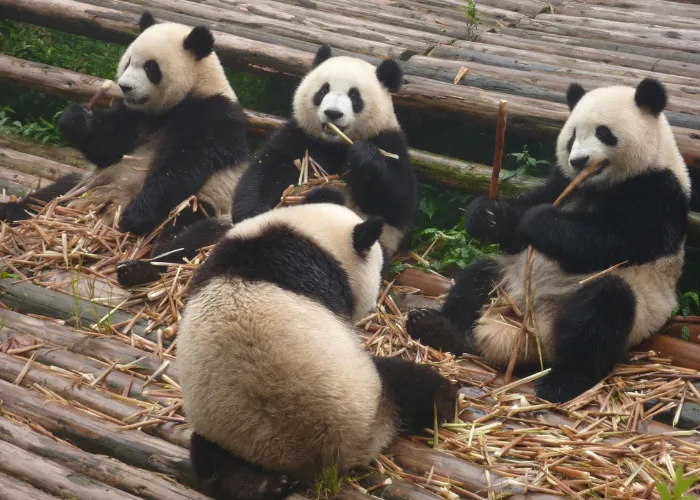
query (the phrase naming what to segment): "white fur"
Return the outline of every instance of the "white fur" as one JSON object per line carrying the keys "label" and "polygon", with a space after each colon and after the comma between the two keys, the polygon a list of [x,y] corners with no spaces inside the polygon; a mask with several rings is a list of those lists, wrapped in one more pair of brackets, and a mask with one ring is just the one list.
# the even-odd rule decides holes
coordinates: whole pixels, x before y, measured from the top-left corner
{"label": "white fur", "polygon": [[[186,97],[207,97],[221,93],[235,102],[237,98],[226,78],[217,55],[213,52],[199,61],[191,51],[185,50],[183,43],[193,27],[172,23],[155,24],[147,29],[127,48],[120,61],[117,72],[118,84],[131,86],[134,89],[124,96],[125,102],[130,108],[155,114],[161,114],[176,105]],[[161,82],[154,84],[148,79],[143,65],[150,60],[154,60],[158,63],[162,76]]]}
{"label": "white fur", "polygon": [[[340,140],[334,132],[323,126],[331,120],[324,113],[326,109],[337,109],[345,115],[334,123],[352,140],[366,140],[384,131],[399,130],[399,124],[394,112],[391,94],[377,79],[375,66],[361,59],[343,56],[332,57],[319,65],[304,78],[295,92],[293,103],[294,116],[299,124],[310,136],[332,141]],[[364,107],[358,115],[354,113],[348,93],[351,88],[358,88],[364,102]],[[317,108],[313,103],[313,96],[325,83],[330,84],[330,91]]]}

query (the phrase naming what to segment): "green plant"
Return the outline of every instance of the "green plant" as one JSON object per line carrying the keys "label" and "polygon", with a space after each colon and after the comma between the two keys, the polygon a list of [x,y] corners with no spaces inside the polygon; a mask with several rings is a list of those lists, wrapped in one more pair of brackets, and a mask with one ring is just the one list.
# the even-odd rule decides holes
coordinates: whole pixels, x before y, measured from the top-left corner
{"label": "green plant", "polygon": [[63,111],[63,108],[56,112],[50,122],[43,118],[39,118],[38,122],[33,122],[23,123],[19,120],[13,119],[14,111],[11,107],[3,107],[0,111],[0,134],[12,134],[32,139],[43,144],[61,144],[61,137],[57,127],[57,119]]}
{"label": "green plant", "polygon": [[334,464],[324,466],[316,479],[314,486],[314,491],[316,496],[316,500],[326,500],[334,497],[338,495],[342,483],[345,479],[345,476],[340,475],[337,463],[332,463]]}
{"label": "green plant", "polygon": [[[685,318],[691,315],[695,315],[700,314],[700,294],[696,291],[689,290],[691,291],[680,292],[678,298],[678,303],[672,314],[672,315],[676,315],[679,313]],[[687,325],[683,325],[682,329],[681,338],[685,340],[689,340],[690,334],[689,329]]]}
{"label": "green plant", "polygon": [[465,13],[467,21],[467,39],[470,41],[475,41],[478,36],[478,28],[481,22],[476,4],[476,0],[468,0],[464,8]]}
{"label": "green plant", "polygon": [[537,173],[538,167],[547,167],[550,163],[545,160],[538,160],[530,155],[527,145],[524,145],[522,151],[519,153],[511,153],[507,155],[507,158],[513,158],[516,163],[516,167],[514,170],[504,171],[501,176],[501,181],[507,180],[513,177],[524,175],[533,175]]}
{"label": "green plant", "polygon": [[671,491],[667,485],[660,482],[655,483],[662,500],[690,500],[697,497],[688,493],[698,479],[695,477],[684,478],[684,468],[682,464],[676,469],[676,476]]}

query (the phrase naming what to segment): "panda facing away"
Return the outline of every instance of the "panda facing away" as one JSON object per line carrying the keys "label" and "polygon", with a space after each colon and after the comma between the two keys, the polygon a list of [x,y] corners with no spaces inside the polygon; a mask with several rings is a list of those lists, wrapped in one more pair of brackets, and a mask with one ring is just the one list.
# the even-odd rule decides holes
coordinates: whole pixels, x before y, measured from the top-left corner
{"label": "panda facing away", "polygon": [[337,466],[341,472],[368,463],[401,432],[417,433],[433,425],[435,406],[441,419],[454,411],[456,388],[427,366],[395,358],[373,358],[362,349],[354,324],[375,306],[380,286],[383,257],[378,241],[384,222],[374,216],[364,220],[344,205],[344,193],[328,186],[311,191],[304,204],[276,209],[235,224],[219,242],[196,273],[180,324],[178,346],[185,411],[194,430],[191,445],[192,465],[206,492],[217,499],[261,499],[287,496],[296,482],[308,485],[324,467]]}
{"label": "panda facing away", "polygon": [[[401,68],[394,60],[385,60],[377,67],[360,59],[342,56],[332,57],[331,48],[325,45],[318,50],[311,70],[296,89],[293,102],[293,118],[271,137],[262,150],[255,156],[236,189],[232,211],[234,223],[270,210],[278,204],[285,188],[298,182],[299,173],[293,162],[304,157],[305,151],[330,174],[340,174],[349,187],[348,205],[364,218],[371,216],[381,216],[387,223],[379,242],[388,255],[395,253],[406,231],[414,220],[418,205],[417,182],[409,159],[407,142],[394,112],[391,94],[400,88],[403,76]],[[332,122],[355,143],[349,147],[327,126]],[[399,157],[395,159],[380,154],[380,148]]]}
{"label": "panda facing away", "polygon": [[[536,382],[537,395],[554,402],[567,401],[588,389],[608,375],[629,349],[662,328],[676,305],[676,286],[682,270],[690,192],[689,175],[663,112],[667,99],[664,87],[654,79],[644,79],[636,88],[618,87],[600,88],[587,93],[578,84],[571,84],[566,95],[571,113],[557,140],[557,166],[544,186],[512,198],[476,198],[467,211],[467,231],[476,237],[498,242],[508,255],[475,263],[460,272],[441,310],[415,309],[408,314],[407,333],[431,346],[456,353],[469,352],[482,355],[492,363],[504,365],[509,361],[519,329],[496,319],[483,318],[494,285],[500,283],[523,312],[525,308],[524,271],[528,245],[532,245],[536,253],[532,273],[534,316],[543,356],[551,364],[552,372]],[[575,176],[586,166],[603,161],[603,167],[555,208],[552,203]],[[527,357],[524,344],[517,360],[535,363],[538,352],[531,341]],[[624,266],[584,282],[589,276],[624,262]]]}
{"label": "panda facing away", "polygon": [[[247,159],[247,119],[213,50],[214,39],[210,31],[202,26],[193,28],[173,23],[156,24],[151,14],[146,11],[139,20],[140,34],[122,56],[117,72],[117,80],[123,96],[112,109],[91,111],[79,104],[73,104],[62,114],[59,125],[62,135],[83,153],[95,166],[89,174],[65,176],[53,184],[32,194],[31,198],[47,202],[65,194],[83,180],[88,190],[88,200],[113,203],[122,207],[119,229],[142,235],[153,230],[166,219],[170,211],[189,196],[195,195],[210,216],[229,212],[232,193]],[[29,217],[26,211],[29,199],[0,205],[0,219],[15,221]],[[203,215],[201,210],[195,215],[183,213],[182,221]]]}

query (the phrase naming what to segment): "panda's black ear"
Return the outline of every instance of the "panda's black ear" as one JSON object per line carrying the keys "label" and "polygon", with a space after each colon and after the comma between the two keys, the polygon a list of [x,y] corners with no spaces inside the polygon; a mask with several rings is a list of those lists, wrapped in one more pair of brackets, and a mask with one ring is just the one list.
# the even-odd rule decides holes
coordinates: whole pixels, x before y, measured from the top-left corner
{"label": "panda's black ear", "polygon": [[377,67],[376,74],[379,81],[392,93],[397,92],[400,88],[403,82],[403,71],[397,62],[394,60],[388,59],[390,60],[385,60]]}
{"label": "panda's black ear", "polygon": [[183,43],[185,49],[194,53],[197,60],[203,59],[213,52],[214,38],[210,30],[204,26],[196,26],[185,39]]}
{"label": "panda's black ear", "polygon": [[346,198],[343,191],[333,186],[322,186],[314,189],[307,193],[304,198],[302,204],[307,204],[330,203],[344,206],[346,202]]}
{"label": "panda's black ear", "polygon": [[655,116],[657,116],[665,109],[667,102],[667,96],[666,91],[662,84],[657,80],[650,78],[644,78],[636,88],[635,97],[635,101],[638,107],[646,109]]}
{"label": "panda's black ear", "polygon": [[142,15],[139,22],[139,32],[141,33],[151,26],[157,23],[150,11],[145,11]]}
{"label": "panda's black ear", "polygon": [[579,101],[586,93],[585,89],[577,83],[572,83],[568,88],[566,93],[567,103],[570,110],[573,110],[576,105]]}
{"label": "panda's black ear", "polygon": [[332,51],[331,47],[327,44],[322,44],[319,48],[314,58],[312,65],[312,69],[315,68],[324,62],[332,57]]}
{"label": "panda's black ear", "polygon": [[374,243],[378,241],[381,235],[384,224],[383,218],[375,216],[369,218],[365,221],[355,226],[353,233],[353,244],[354,248],[358,254],[364,256]]}

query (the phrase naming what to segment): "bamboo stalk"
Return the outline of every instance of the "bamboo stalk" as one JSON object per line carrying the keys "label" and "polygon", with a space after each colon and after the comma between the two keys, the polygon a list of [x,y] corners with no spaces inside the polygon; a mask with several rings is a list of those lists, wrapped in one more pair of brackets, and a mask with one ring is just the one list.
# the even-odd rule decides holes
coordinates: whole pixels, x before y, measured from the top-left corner
{"label": "bamboo stalk", "polygon": [[496,141],[494,158],[493,163],[493,167],[489,193],[489,199],[495,199],[497,191],[499,178],[502,166],[505,135],[507,116],[508,104],[508,100],[501,100],[499,105],[496,135]]}
{"label": "bamboo stalk", "polygon": [[[353,141],[339,129],[336,125],[331,122],[325,124],[330,128],[343,140],[350,145],[352,145]],[[379,148],[380,153],[384,156],[390,158],[398,160],[399,158],[398,154],[389,153],[384,150]]]}

